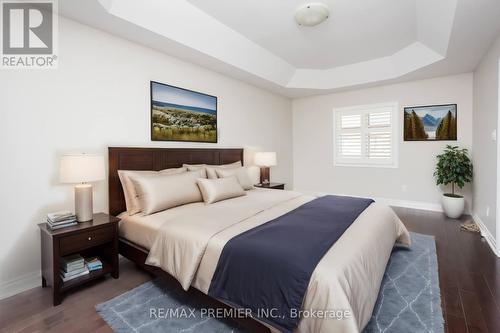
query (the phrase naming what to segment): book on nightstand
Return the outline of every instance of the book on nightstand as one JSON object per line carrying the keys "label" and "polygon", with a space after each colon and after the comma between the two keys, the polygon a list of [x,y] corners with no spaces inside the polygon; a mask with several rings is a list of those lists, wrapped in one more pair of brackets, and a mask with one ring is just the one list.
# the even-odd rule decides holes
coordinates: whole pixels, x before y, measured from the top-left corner
{"label": "book on nightstand", "polygon": [[60,212],[56,212],[47,214],[47,220],[53,223],[61,222],[63,221],[70,220],[74,220],[76,219],[76,215],[71,212],[67,211],[58,211]]}
{"label": "book on nightstand", "polygon": [[84,275],[89,274],[89,270],[85,264],[84,258],[78,254],[67,256],[61,258],[60,263],[60,275],[64,283],[65,282]]}
{"label": "book on nightstand", "polygon": [[67,227],[76,225],[78,223],[76,219],[76,215],[68,211],[63,211],[59,212],[51,213],[47,214],[47,224],[50,230],[55,230]]}
{"label": "book on nightstand", "polygon": [[85,266],[79,273],[68,275],[63,274],[63,271],[61,271],[61,278],[63,282],[66,282],[73,279],[86,275],[90,273],[88,269]]}
{"label": "book on nightstand", "polygon": [[74,221],[57,224],[53,224],[47,221],[48,228],[51,230],[56,230],[67,227],[73,226],[78,224],[78,223],[75,219]]}
{"label": "book on nightstand", "polygon": [[85,264],[87,268],[89,271],[93,271],[98,270],[103,268],[103,265],[101,261],[97,257],[94,257],[90,258],[86,258],[85,260]]}

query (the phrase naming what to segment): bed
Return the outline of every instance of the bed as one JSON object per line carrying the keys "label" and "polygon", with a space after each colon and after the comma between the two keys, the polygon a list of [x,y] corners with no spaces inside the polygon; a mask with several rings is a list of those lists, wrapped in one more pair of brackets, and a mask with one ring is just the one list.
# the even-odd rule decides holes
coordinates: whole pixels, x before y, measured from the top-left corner
{"label": "bed", "polygon": [[[184,289],[194,288],[207,295],[222,252],[226,244],[236,236],[260,226],[316,199],[316,197],[295,192],[264,189],[253,189],[245,196],[222,201],[213,204],[191,203],[146,216],[139,214],[131,216],[122,213],[120,225],[120,254],[153,272],[166,272],[177,280]],[[360,332],[368,322],[375,304],[385,268],[395,242],[410,245],[409,233],[389,207],[373,202],[360,214],[321,259],[312,273],[302,305],[304,312],[294,332]],[[117,170],[158,170],[180,166],[184,163],[225,164],[243,160],[243,149],[177,149],[145,148],[109,148],[109,193],[110,213],[117,216],[126,210]],[[312,311],[325,310],[321,316]],[[265,323],[273,332],[277,329]]]}

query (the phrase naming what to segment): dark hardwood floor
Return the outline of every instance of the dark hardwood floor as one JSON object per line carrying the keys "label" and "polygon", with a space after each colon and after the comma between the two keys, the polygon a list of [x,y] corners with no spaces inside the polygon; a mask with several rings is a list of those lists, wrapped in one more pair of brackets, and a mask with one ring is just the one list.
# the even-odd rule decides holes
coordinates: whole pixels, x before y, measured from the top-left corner
{"label": "dark hardwood floor", "polygon": [[[393,208],[410,231],[431,235],[435,236],[437,252],[442,305],[446,326],[448,333],[463,332],[500,332],[500,261],[491,250],[485,240],[477,234],[459,230],[460,221],[446,218],[443,214],[402,208]],[[462,217],[463,222],[471,217]]]}
{"label": "dark hardwood floor", "polygon": [[[458,230],[460,221],[448,219],[439,213],[399,208],[394,208],[396,212],[410,231],[436,236],[442,303],[447,332],[500,332],[500,261],[491,251],[486,242],[481,239],[479,235]],[[136,268],[134,264],[122,258],[120,267],[121,273],[118,281],[110,278],[92,283],[68,294],[61,305],[53,308],[50,289],[39,287],[0,301],[0,332],[111,332],[111,330],[95,311],[94,305],[106,301],[151,279],[150,275]]]}

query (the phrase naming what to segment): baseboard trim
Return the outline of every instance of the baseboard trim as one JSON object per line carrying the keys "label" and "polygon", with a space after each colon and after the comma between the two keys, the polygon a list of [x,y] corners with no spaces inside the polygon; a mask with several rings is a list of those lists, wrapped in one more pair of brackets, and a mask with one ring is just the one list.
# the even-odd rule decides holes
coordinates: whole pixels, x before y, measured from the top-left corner
{"label": "baseboard trim", "polygon": [[500,252],[497,248],[497,246],[495,238],[488,229],[484,223],[477,214],[473,213],[473,218],[476,223],[479,227],[481,232],[481,235],[485,238],[487,242],[494,254],[498,257],[500,257]]}
{"label": "baseboard trim", "polygon": [[36,287],[41,286],[41,275],[40,271],[37,271],[25,274],[14,280],[4,282],[0,284],[0,300],[10,297],[25,291]]}
{"label": "baseboard trim", "polygon": [[375,201],[381,203],[391,206],[398,207],[409,208],[413,209],[430,211],[439,212],[443,212],[441,204],[426,202],[406,200],[395,199],[385,198],[374,198]]}

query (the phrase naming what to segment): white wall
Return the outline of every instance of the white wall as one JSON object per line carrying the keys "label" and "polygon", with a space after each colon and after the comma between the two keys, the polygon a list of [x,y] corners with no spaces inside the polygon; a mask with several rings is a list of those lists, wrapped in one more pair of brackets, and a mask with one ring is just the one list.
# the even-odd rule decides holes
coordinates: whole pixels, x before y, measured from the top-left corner
{"label": "white wall", "polygon": [[[470,149],[472,145],[472,115],[473,99],[472,92],[473,74],[463,74],[461,75],[384,86],[354,91],[297,99],[292,102],[293,114],[294,188],[298,190],[327,192],[392,199],[390,203],[402,204],[431,209],[440,209],[440,190],[436,187],[433,175],[435,164],[435,156],[440,153],[447,144],[456,144]],[[400,105],[399,144],[399,168],[333,167],[333,108],[387,102],[397,101]],[[407,106],[441,104],[458,103],[458,141],[436,142],[403,142],[402,107]],[[469,184],[463,190],[467,203],[471,205],[471,192]]]}
{"label": "white wall", "polygon": [[473,125],[474,129],[473,144],[474,150],[473,159],[475,167],[474,174],[475,179],[473,187],[474,193],[474,213],[477,220],[481,221],[484,226],[487,230],[483,232],[490,243],[495,243],[495,234],[499,232],[500,228],[497,224],[497,142],[492,139],[492,132],[497,130],[499,106],[499,69],[500,47],[500,38],[498,38],[486,55],[483,57],[474,74],[474,110]]}
{"label": "white wall", "polygon": [[[46,213],[61,209],[73,209],[72,187],[57,183],[58,158],[61,153],[85,151],[106,154],[106,146],[125,146],[194,147],[196,144],[160,143],[150,141],[149,96],[149,81],[154,80],[218,96],[219,145],[197,144],[202,147],[244,147],[250,150],[268,150],[277,152],[279,165],[272,170],[272,180],[287,182],[291,187],[292,175],[291,126],[291,101],[241,82],[168,56],[66,19],[61,19],[59,39],[59,69],[52,70],[0,71],[0,155],[2,159],[0,166],[1,183],[0,192],[2,231],[0,235],[0,297],[40,282],[38,277],[40,260],[38,223],[42,222]],[[96,211],[107,211],[107,196],[106,181],[95,184],[94,207]]]}

